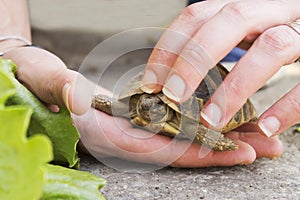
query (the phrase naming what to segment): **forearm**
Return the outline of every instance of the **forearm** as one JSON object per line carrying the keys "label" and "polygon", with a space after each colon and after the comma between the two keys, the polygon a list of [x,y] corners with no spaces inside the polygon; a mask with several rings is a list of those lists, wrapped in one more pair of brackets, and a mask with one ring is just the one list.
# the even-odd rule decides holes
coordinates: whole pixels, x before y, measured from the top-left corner
{"label": "forearm", "polygon": [[[4,38],[8,36],[14,36],[21,37],[29,41],[31,41],[30,21],[29,18],[27,2],[26,0],[0,0],[0,38]],[[25,44],[23,41],[14,39],[7,39],[9,40],[4,40],[0,41],[0,50],[1,52],[5,52],[16,46],[21,46]]]}

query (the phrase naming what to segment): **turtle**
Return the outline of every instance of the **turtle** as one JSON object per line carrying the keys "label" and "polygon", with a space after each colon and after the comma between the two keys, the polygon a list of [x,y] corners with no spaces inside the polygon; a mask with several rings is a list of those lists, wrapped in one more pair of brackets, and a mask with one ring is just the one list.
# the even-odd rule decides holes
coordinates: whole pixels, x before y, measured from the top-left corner
{"label": "turtle", "polygon": [[256,112],[253,103],[248,99],[243,106],[232,118],[227,125],[220,130],[213,130],[206,127],[200,122],[200,110],[224,79],[228,73],[227,69],[218,62],[208,73],[195,91],[194,95],[182,104],[177,104],[168,99],[162,92],[151,94],[145,93],[142,89],[142,81],[143,73],[139,73],[125,86],[120,94],[116,97],[110,97],[98,94],[93,97],[91,106],[96,109],[104,112],[110,115],[129,118],[133,125],[149,130],[149,131],[178,139],[186,139],[198,144],[203,145],[215,151],[220,151],[237,150],[238,146],[231,139],[227,138],[224,134],[246,123],[256,121]]}

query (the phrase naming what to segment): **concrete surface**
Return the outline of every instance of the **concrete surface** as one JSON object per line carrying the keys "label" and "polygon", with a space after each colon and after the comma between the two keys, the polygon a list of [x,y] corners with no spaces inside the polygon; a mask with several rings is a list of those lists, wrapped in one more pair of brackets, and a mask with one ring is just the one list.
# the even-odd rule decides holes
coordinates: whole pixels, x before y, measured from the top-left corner
{"label": "concrete surface", "polygon": [[[276,160],[264,159],[257,160],[254,164],[246,166],[224,167],[216,167],[196,169],[184,169],[164,168],[153,172],[143,173],[127,173],[115,170],[102,164],[90,157],[84,156],[81,157],[81,169],[99,175],[107,180],[107,184],[105,188],[101,190],[108,199],[120,199],[124,200],[135,199],[145,199],[149,200],[158,199],[238,199],[300,199],[300,133],[293,133],[293,129],[291,129],[280,136],[284,144],[285,150],[284,154]],[[289,76],[278,80],[271,85],[255,94],[253,100],[260,113],[279,97],[286,89],[290,87],[300,80],[299,73],[298,76],[288,75]],[[299,65],[294,69],[299,70]]]}
{"label": "concrete surface", "polygon": [[[160,199],[300,199],[300,134],[295,133],[290,129],[280,136],[284,143],[285,151],[283,155],[276,160],[263,159],[257,160],[254,164],[246,166],[224,167],[217,167],[194,169],[184,169],[164,168],[156,171],[145,173],[127,173],[115,170],[100,163],[91,157],[85,155],[81,155],[81,169],[93,173],[106,179],[108,184],[101,190],[107,199],[129,200],[134,199],[143,199],[147,200]],[[92,28],[77,28],[72,25],[64,26],[71,21],[66,21],[55,28],[49,20],[49,26],[38,25],[43,23],[41,15],[47,15],[47,13],[37,10],[33,11],[33,8],[38,9],[43,8],[41,1],[36,1],[39,6],[31,8],[35,16],[33,21],[37,28],[33,31],[34,39],[34,43],[52,51],[63,59],[70,68],[74,69],[78,69],[85,57],[97,44],[110,36],[107,32],[96,31]],[[260,113],[280,97],[286,91],[294,85],[300,80],[300,65],[293,65],[292,67],[288,67],[280,74],[278,79],[270,83],[265,89],[258,92],[252,98],[255,105]],[[122,56],[113,62],[109,69],[105,71],[102,65],[88,67],[84,72],[86,76],[90,78],[97,73],[104,72],[104,78],[99,83],[109,88],[112,83],[132,66],[136,66],[145,63],[150,52],[149,48],[138,51],[135,51]],[[112,31],[120,30],[129,26],[125,22],[122,28],[123,21],[121,19],[118,28],[111,26]],[[59,3],[55,1],[53,9],[59,9]],[[136,27],[144,23],[143,20],[140,20]],[[124,2],[119,0],[111,2],[120,2],[124,7]],[[155,39],[151,38],[149,44],[155,42]],[[101,55],[104,57],[110,54],[109,48],[107,54]],[[49,12],[49,16],[54,16],[55,14]],[[102,58],[100,54],[99,61],[100,63]],[[164,24],[163,19],[159,24]],[[74,16],[77,12],[73,11]],[[109,1],[101,1],[106,3]],[[55,30],[50,30],[54,27]]]}
{"label": "concrete surface", "polygon": [[[284,143],[285,151],[281,158],[275,160],[263,159],[257,160],[254,164],[247,166],[223,167],[217,167],[197,169],[184,169],[164,168],[156,171],[145,173],[128,173],[115,170],[100,163],[91,157],[85,155],[81,155],[81,169],[87,171],[91,172],[106,179],[108,184],[101,190],[107,199],[118,199],[122,200],[137,199],[233,199],[300,199],[300,134],[294,133],[291,129],[280,136]],[[91,46],[85,46],[80,42],[74,42],[71,38],[78,38],[79,35],[84,42],[88,36],[89,41],[99,41],[102,39],[98,36],[92,38],[92,35],[81,33],[62,32],[50,33],[35,31],[34,37],[37,44],[42,46],[49,47],[60,56],[64,58],[68,66],[72,65],[76,69],[84,59]],[[272,82],[264,89],[256,93],[252,98],[255,105],[260,113],[275,101],[286,91],[294,85],[300,80],[300,64],[286,67],[276,80]],[[151,51],[146,49],[129,53],[117,59],[108,70],[105,71],[101,84],[109,88],[121,74],[127,71],[130,67],[139,65],[145,63],[150,52]],[[92,67],[86,70],[87,75],[92,74],[96,74],[105,69]],[[81,51],[77,51],[77,46],[82,46]]]}

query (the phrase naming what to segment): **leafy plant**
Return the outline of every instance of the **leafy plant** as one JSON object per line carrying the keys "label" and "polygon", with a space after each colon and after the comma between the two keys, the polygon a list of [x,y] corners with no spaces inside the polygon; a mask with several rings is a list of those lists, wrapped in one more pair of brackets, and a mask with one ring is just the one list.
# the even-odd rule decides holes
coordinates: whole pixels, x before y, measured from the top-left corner
{"label": "leafy plant", "polygon": [[67,165],[70,167],[78,167],[78,158],[76,148],[77,144],[79,140],[79,134],[76,128],[72,125],[72,120],[69,113],[67,109],[62,107],[58,113],[51,112],[48,108],[25,87],[15,78],[14,73],[16,71],[16,67],[12,61],[4,59],[0,59],[0,68],[2,72],[6,74],[6,75],[17,90],[15,94],[9,98],[9,104],[14,105],[25,105],[31,107],[33,111],[30,124],[28,131],[28,135],[33,135],[36,133],[41,133],[47,135],[53,144],[54,153],[54,157],[53,161],[58,164]]}
{"label": "leafy plant", "polygon": [[47,182],[45,186],[43,195],[41,200],[65,199],[72,200],[104,200],[104,197],[99,193],[99,189],[103,187],[106,183],[104,179],[98,177],[86,172],[75,170],[53,165],[47,165]]}
{"label": "leafy plant", "polygon": [[[46,164],[53,159],[53,149],[55,162],[66,163],[71,167],[78,167],[78,159],[76,149],[79,135],[75,127],[72,126],[71,119],[66,109],[61,109],[59,113],[52,113],[32,94],[21,84],[15,79],[14,74],[16,67],[11,61],[0,59],[0,160],[0,199],[26,200],[33,199],[37,199],[48,200],[52,199],[97,200],[102,200],[105,198],[99,193],[99,189],[105,185],[105,180],[95,176],[89,173],[57,166]],[[9,106],[5,105],[9,97]],[[45,135],[36,134],[39,131]]]}
{"label": "leafy plant", "polygon": [[46,136],[40,135],[35,135],[29,138],[26,137],[26,131],[28,127],[32,110],[29,106],[13,106],[5,107],[4,104],[8,97],[14,94],[16,90],[11,80],[3,70],[4,69],[0,69],[0,118],[1,122],[0,127],[0,199],[36,199],[41,196],[45,180],[46,163],[52,160],[52,148],[50,140]]}

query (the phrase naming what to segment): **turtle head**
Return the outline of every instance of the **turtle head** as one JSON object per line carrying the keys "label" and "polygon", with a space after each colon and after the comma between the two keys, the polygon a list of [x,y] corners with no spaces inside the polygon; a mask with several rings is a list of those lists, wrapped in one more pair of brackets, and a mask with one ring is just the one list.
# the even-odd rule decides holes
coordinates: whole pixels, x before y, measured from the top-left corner
{"label": "turtle head", "polygon": [[140,117],[147,121],[154,123],[157,122],[162,122],[167,120],[168,117],[169,119],[169,108],[157,95],[151,94],[142,94],[139,99],[137,103],[137,112],[139,116]]}

